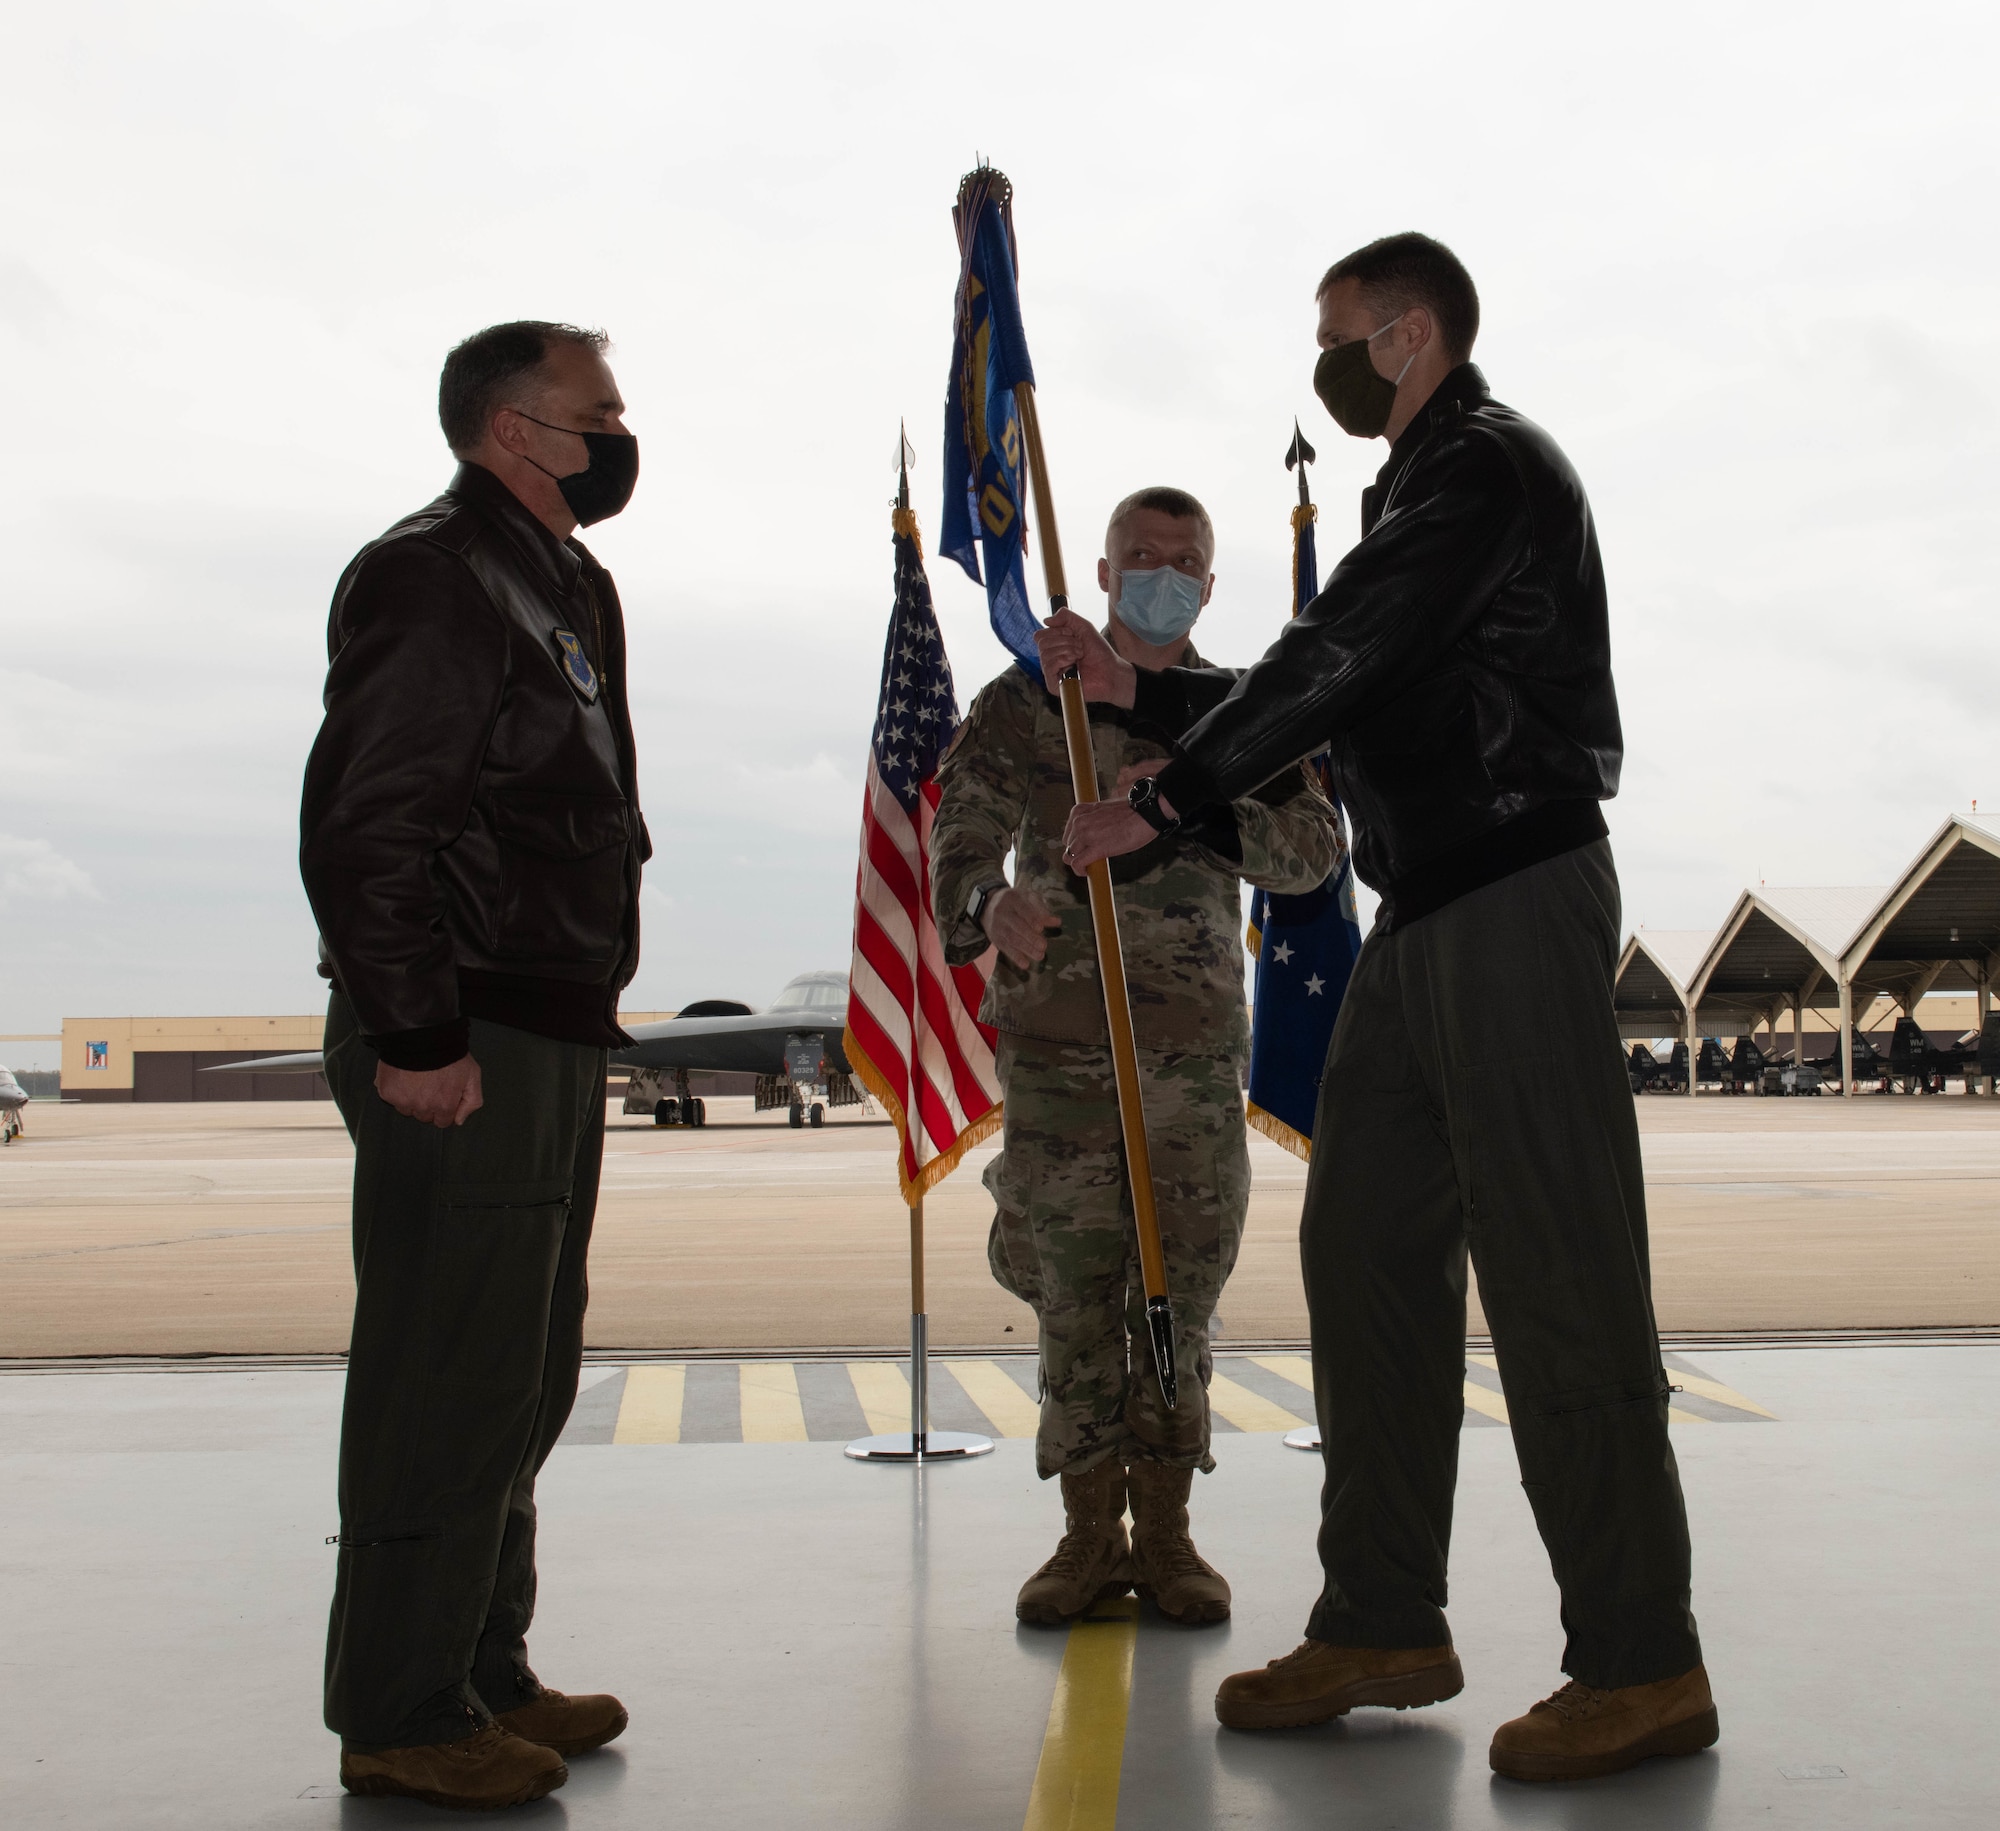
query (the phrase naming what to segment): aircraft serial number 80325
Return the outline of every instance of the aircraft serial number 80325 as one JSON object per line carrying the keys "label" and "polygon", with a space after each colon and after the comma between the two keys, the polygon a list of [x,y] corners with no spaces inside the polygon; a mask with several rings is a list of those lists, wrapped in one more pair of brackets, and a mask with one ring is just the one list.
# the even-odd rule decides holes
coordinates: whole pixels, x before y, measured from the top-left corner
{"label": "aircraft serial number 80325", "polygon": [[722,999],[697,1001],[666,1021],[629,1026],[635,1046],[612,1052],[611,1063],[632,1070],[624,1107],[627,1113],[651,1111],[657,1125],[704,1125],[705,1102],[690,1092],[691,1072],[754,1073],[756,1111],[788,1106],[791,1126],[822,1125],[827,1107],[861,1103],[865,1096],[853,1081],[842,1044],[848,1000],[847,975],[829,970],[804,973],[787,984],[772,1007],[759,1014],[746,1004]]}

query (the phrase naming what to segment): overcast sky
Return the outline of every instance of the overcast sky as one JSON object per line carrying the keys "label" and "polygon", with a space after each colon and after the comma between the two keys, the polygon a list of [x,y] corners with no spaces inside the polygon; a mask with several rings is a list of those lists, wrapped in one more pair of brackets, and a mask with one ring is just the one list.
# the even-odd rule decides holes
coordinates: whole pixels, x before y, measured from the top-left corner
{"label": "overcast sky", "polygon": [[[1632,925],[1714,926],[1743,884],[1884,883],[1952,809],[2000,805],[1994,566],[1996,283],[1993,8],[1937,4],[1887,30],[1881,9],[1823,5],[1021,6],[90,4],[10,9],[0,117],[0,339],[10,380],[0,470],[0,1030],[53,1030],[64,1015],[304,1012],[322,996],[295,858],[298,776],[318,718],[327,596],[347,556],[448,478],[433,400],[443,350],[483,323],[539,315],[605,326],[645,465],[632,509],[589,535],[625,595],[644,801],[655,840],[635,1009],[728,995],[763,1004],[798,970],[846,964],[863,759],[890,596],[889,497],[898,418],[910,421],[921,520],[932,536],[956,255],[947,210],[978,153],[1014,177],[1024,308],[1072,572],[1086,573],[1111,502],[1145,482],[1192,488],[1216,516],[1218,588],[1198,638],[1216,660],[1251,660],[1286,614],[1291,417],[1316,444],[1326,563],[1355,535],[1357,494],[1384,450],[1340,435],[1311,396],[1313,285],[1330,260],[1380,233],[1417,226],[1455,246],[1482,290],[1479,360],[1497,394],[1553,431],[1592,491],[1609,575],[1628,760],[1610,818]],[[976,587],[932,564],[961,703],[1003,664]]]}

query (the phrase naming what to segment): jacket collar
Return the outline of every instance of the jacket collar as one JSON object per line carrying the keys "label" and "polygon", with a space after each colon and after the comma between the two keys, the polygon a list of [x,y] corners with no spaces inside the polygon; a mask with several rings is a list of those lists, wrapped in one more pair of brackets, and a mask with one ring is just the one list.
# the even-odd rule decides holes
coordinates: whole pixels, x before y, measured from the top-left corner
{"label": "jacket collar", "polygon": [[1362,492],[1363,532],[1371,531],[1392,484],[1430,437],[1441,427],[1491,398],[1485,378],[1477,366],[1467,361],[1450,371],[1391,447],[1373,485]]}
{"label": "jacket collar", "polygon": [[562,597],[567,597],[577,584],[583,561],[573,543],[558,541],[493,472],[469,460],[460,464],[448,487],[448,493],[473,505],[484,518],[501,526],[527,556],[536,569]]}

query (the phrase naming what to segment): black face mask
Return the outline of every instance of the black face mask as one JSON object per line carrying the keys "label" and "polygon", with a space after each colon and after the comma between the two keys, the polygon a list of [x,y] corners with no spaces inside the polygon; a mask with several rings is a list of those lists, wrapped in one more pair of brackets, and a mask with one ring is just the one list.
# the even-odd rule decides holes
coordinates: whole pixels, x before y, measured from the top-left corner
{"label": "black face mask", "polygon": [[585,470],[559,477],[530,457],[527,461],[557,482],[560,493],[581,527],[587,527],[621,513],[632,497],[640,469],[636,436],[622,433],[578,432],[524,415],[520,416],[551,430],[569,432],[585,441],[588,463]]}
{"label": "black face mask", "polygon": [[1414,356],[1393,381],[1374,369],[1368,350],[1373,341],[1401,319],[1402,313],[1364,339],[1353,340],[1324,351],[1316,362],[1313,388],[1332,417],[1351,436],[1368,439],[1382,435],[1390,421],[1402,375],[1407,374]]}

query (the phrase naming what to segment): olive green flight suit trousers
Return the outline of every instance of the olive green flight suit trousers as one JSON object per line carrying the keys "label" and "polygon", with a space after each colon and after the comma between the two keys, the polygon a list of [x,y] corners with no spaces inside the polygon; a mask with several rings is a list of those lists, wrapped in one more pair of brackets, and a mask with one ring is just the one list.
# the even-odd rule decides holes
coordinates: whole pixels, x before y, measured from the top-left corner
{"label": "olive green flight suit trousers", "polygon": [[1702,1659],[1690,1602],[1690,1547],[1652,1306],[1640,1141],[1610,995],[1620,937],[1620,894],[1608,842],[1601,841],[1490,884],[1389,933],[1371,933],[1357,961],[1331,1044],[1318,1107],[1301,1237],[1325,1469],[1319,1549],[1327,1580],[1306,1633],[1337,1645],[1411,1649],[1445,1642],[1446,1569],[1462,1421],[1468,1249],[1492,1333],[1522,1478],[1562,1596],[1566,1673],[1594,1687],[1619,1687],[1677,1676]]}
{"label": "olive green flight suit trousers", "polygon": [[352,1005],[337,993],[328,1008],[327,1077],[356,1147],[352,1231],[357,1287],[339,1455],[340,1546],[325,1668],[324,1721],[350,1745],[414,1746],[460,1739],[536,1692],[524,1644],[535,1601],[535,1479],[566,1423],[577,1391],[587,1294],[586,1260],[602,1156],[606,1052],[474,1020],[470,1048],[482,1071],[484,1105],[461,1127],[440,1129],[399,1116],[373,1089],[378,1056],[361,1039]]}

